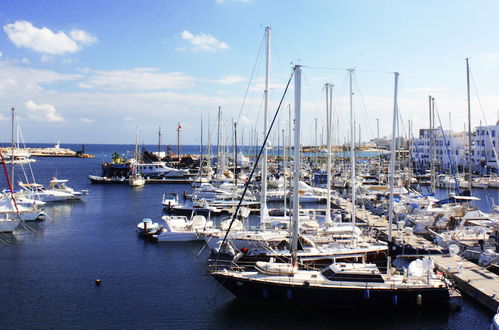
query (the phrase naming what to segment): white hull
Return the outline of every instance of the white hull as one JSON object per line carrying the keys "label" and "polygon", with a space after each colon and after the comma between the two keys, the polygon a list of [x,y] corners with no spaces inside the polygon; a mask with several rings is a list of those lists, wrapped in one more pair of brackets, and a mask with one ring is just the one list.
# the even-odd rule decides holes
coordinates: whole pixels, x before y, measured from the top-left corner
{"label": "white hull", "polygon": [[499,310],[498,312],[494,317],[492,321],[491,328],[490,326],[491,330],[499,330]]}
{"label": "white hull", "polygon": [[179,241],[201,241],[204,239],[199,237],[198,237],[197,233],[193,232],[170,232],[166,231],[156,236],[156,237],[158,241],[172,242]]}
{"label": "white hull", "polygon": [[0,219],[0,232],[13,232],[17,226],[18,226],[19,222],[18,220],[4,219]]}
{"label": "white hull", "polygon": [[145,180],[142,178],[130,178],[129,181],[129,185],[133,187],[145,186]]}

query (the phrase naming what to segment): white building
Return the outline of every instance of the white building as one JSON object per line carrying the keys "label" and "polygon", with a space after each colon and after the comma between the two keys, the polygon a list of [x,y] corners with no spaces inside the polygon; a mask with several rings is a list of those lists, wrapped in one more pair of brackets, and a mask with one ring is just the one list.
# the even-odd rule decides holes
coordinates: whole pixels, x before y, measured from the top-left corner
{"label": "white building", "polygon": [[[468,165],[467,161],[468,147],[468,136],[467,132],[461,132],[457,133],[446,130],[442,133],[442,128],[435,128],[435,164],[437,170],[442,171],[451,172],[451,162],[453,162],[454,169],[460,172],[467,171]],[[498,172],[495,152],[498,153],[499,141],[499,121],[494,125],[476,127],[472,135],[472,149],[471,153],[472,167],[473,171],[481,173],[494,172]],[[415,168],[422,170],[430,169],[430,129],[420,129],[419,138],[414,139],[411,146],[411,155]]]}
{"label": "white building", "polygon": [[[442,131],[441,127],[434,130],[435,140],[435,148],[434,155],[436,170],[451,172],[451,165],[454,166],[454,170],[461,170],[465,164],[465,151],[467,134],[463,132],[457,133],[446,130]],[[431,151],[430,144],[430,129],[420,129],[419,138],[413,139],[411,146],[411,154],[414,166],[417,169],[423,170],[430,169],[430,155]]]}
{"label": "white building", "polygon": [[472,146],[471,157],[473,164],[473,170],[481,173],[492,172],[498,172],[496,155],[499,149],[499,120],[495,125],[487,126],[482,126],[476,127],[475,131],[472,136]]}

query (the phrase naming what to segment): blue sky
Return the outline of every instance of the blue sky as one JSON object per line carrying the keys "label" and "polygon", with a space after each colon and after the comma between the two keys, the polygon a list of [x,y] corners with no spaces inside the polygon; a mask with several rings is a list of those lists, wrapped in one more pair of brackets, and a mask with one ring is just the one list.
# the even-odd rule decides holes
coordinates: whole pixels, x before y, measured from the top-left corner
{"label": "blue sky", "polygon": [[[390,133],[393,90],[393,71],[400,72],[400,112],[405,125],[412,119],[415,130],[427,125],[427,96],[434,95],[443,125],[459,130],[466,121],[465,57],[469,57],[477,92],[472,88],[472,125],[481,122],[496,123],[499,106],[499,22],[495,16],[499,9],[496,1],[330,1],[214,0],[192,1],[16,1],[0,2],[0,141],[10,140],[9,108],[16,107],[25,142],[102,143],[134,143],[136,126],[144,143],[156,143],[158,125],[166,132],[166,143],[175,143],[177,122],[183,125],[182,142],[190,144],[199,144],[200,116],[207,123],[208,115],[213,132],[218,105],[222,106],[227,128],[237,118],[247,141],[251,130],[261,130],[264,59],[257,61],[254,79],[249,81],[266,25],[272,26],[270,112],[274,111],[290,72],[292,62],[304,65],[303,105],[304,144],[315,141],[314,120],[318,117],[319,135],[324,121],[324,82],[335,83],[335,116],[338,120],[340,142],[348,137],[347,67],[355,67],[355,114],[361,128],[362,141],[376,136],[376,118],[380,119],[381,136]],[[247,85],[250,91],[239,117]],[[284,111],[279,125],[284,126],[288,116]],[[292,98],[287,96],[285,104],[292,103]]]}

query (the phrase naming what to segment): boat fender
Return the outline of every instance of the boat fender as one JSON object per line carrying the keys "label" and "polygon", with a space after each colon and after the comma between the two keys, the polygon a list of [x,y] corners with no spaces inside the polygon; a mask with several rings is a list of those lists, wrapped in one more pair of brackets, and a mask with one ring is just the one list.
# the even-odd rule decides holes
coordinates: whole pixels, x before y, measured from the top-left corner
{"label": "boat fender", "polygon": [[422,300],[422,296],[423,295],[419,294],[417,296],[416,302],[417,300],[417,305],[420,306],[421,306],[423,302]]}
{"label": "boat fender", "polygon": [[368,289],[367,288],[364,292],[364,298],[365,300],[369,300],[370,298],[370,290]]}
{"label": "boat fender", "polygon": [[398,303],[398,297],[399,296],[395,295],[392,297],[392,301],[393,305],[397,305]]}
{"label": "boat fender", "polygon": [[289,289],[288,288],[286,296],[288,300],[291,300],[292,298],[292,291],[293,290]]}
{"label": "boat fender", "polygon": [[308,287],[310,286],[310,282],[308,281],[304,281],[303,286]]}

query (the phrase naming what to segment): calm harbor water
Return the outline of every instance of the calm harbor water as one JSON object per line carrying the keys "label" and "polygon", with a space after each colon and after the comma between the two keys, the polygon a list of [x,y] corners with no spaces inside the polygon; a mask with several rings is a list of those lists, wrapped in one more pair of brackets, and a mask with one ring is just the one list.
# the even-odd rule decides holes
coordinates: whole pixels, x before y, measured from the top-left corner
{"label": "calm harbor water", "polygon": [[[110,159],[114,150],[124,154],[134,146],[104,145],[86,145],[86,151],[97,156],[92,159],[62,158],[40,158],[32,165],[37,181],[45,184],[54,176],[71,180],[69,185],[79,190],[88,188],[89,194],[84,201],[46,206],[47,220],[17,231],[15,235],[0,235],[0,327],[6,329],[95,328],[274,328],[435,329],[487,329],[492,317],[491,313],[466,298],[456,298],[448,308],[441,310],[378,311],[336,310],[328,308],[283,306],[237,301],[214,280],[206,275],[208,253],[197,243],[156,243],[140,239],[134,231],[136,223],[146,216],[157,220],[162,214],[161,197],[164,192],[182,192],[190,187],[186,185],[148,185],[142,188],[132,188],[126,185],[92,185],[86,176],[100,172],[100,162]],[[94,283],[95,279],[102,279],[102,285],[97,287]],[[5,179],[1,177],[0,187],[5,187]],[[69,146],[76,150],[81,146]]]}

